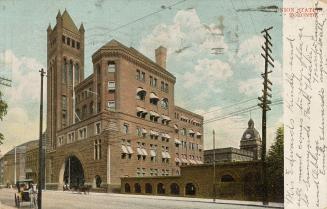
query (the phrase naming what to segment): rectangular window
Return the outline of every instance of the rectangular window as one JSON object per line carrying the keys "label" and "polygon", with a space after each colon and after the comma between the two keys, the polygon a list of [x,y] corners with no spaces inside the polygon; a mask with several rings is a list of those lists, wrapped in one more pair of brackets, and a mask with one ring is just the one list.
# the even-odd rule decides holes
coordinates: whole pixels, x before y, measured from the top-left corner
{"label": "rectangular window", "polygon": [[153,83],[153,87],[157,87],[157,80],[158,79],[154,78]]}
{"label": "rectangular window", "polygon": [[139,80],[140,80],[141,75],[140,70],[136,70],[136,79]]}
{"label": "rectangular window", "polygon": [[161,91],[164,91],[164,83],[165,82],[161,81]]}
{"label": "rectangular window", "polygon": [[94,141],[94,159],[96,160],[100,160],[101,158],[101,139],[98,139]]}
{"label": "rectangular window", "polygon": [[165,83],[165,92],[169,93],[168,92],[168,83]]}
{"label": "rectangular window", "polygon": [[141,74],[141,78],[140,79],[141,81],[145,81],[145,73],[143,71]]}
{"label": "rectangular window", "polygon": [[124,134],[128,134],[129,126],[127,123],[124,123],[123,126],[123,132]]}
{"label": "rectangular window", "polygon": [[108,110],[111,111],[115,111],[115,101],[108,101],[107,106]]}
{"label": "rectangular window", "polygon": [[68,36],[66,40],[67,40],[67,45],[70,45],[70,38]]}
{"label": "rectangular window", "polygon": [[62,95],[62,110],[67,110],[67,97],[64,95]]}
{"label": "rectangular window", "polygon": [[62,42],[65,43],[66,38],[63,34],[62,38]]}
{"label": "rectangular window", "polygon": [[153,78],[154,77],[150,76],[150,86],[153,86]]}
{"label": "rectangular window", "polygon": [[85,139],[87,136],[87,127],[84,127],[78,130],[78,138],[81,139]]}
{"label": "rectangular window", "polygon": [[75,40],[72,40],[72,47],[75,48]]}
{"label": "rectangular window", "polygon": [[95,134],[97,135],[101,133],[101,122],[97,122],[99,123],[95,123]]}
{"label": "rectangular window", "polygon": [[80,42],[76,42],[77,49],[80,49]]}
{"label": "rectangular window", "polygon": [[108,65],[108,72],[110,73],[114,73],[116,70],[116,66],[114,62],[109,62]]}
{"label": "rectangular window", "polygon": [[108,91],[114,91],[115,89],[115,81],[108,81]]}

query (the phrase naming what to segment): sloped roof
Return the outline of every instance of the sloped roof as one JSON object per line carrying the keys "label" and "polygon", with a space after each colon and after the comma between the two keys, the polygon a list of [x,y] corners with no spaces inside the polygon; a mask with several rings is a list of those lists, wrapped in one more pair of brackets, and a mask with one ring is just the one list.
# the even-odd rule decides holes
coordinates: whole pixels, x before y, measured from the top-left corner
{"label": "sloped roof", "polygon": [[62,17],[63,25],[64,28],[69,30],[73,32],[77,32],[78,33],[79,31],[74,22],[67,11],[65,10],[61,17]]}

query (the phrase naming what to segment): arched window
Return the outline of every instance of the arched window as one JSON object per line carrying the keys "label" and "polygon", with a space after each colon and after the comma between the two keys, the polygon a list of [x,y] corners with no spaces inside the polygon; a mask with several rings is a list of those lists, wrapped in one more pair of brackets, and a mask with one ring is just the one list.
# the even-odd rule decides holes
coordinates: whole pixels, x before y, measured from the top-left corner
{"label": "arched window", "polygon": [[130,186],[127,182],[125,185],[125,193],[130,193],[131,191]]}
{"label": "arched window", "polygon": [[157,105],[159,100],[159,96],[158,98],[157,95],[155,93],[151,92],[150,95],[150,103],[154,105]]}
{"label": "arched window", "polygon": [[75,67],[75,76],[74,74],[75,80],[75,84],[78,84],[79,82],[80,73],[79,70],[79,66],[76,62]]}
{"label": "arched window", "polygon": [[165,189],[163,184],[161,183],[160,182],[157,186],[157,193],[160,194],[165,194]]}
{"label": "arched window", "polygon": [[146,183],[145,186],[145,192],[148,193],[152,193],[152,185],[150,183]]}
{"label": "arched window", "polygon": [[170,191],[171,189],[170,193],[173,195],[179,195],[180,194],[180,190],[178,184],[174,183],[173,182],[170,186]]}
{"label": "arched window", "polygon": [[62,83],[66,84],[67,82],[67,61],[65,57],[64,60],[62,68]]}
{"label": "arched window", "polygon": [[141,193],[141,187],[139,183],[135,183],[134,186],[135,193]]}
{"label": "arched window", "polygon": [[194,184],[190,183],[187,183],[185,187],[185,194],[188,195],[195,195],[196,193],[196,186],[195,188]]}
{"label": "arched window", "polygon": [[95,180],[96,184],[96,188],[100,188],[102,181],[100,176],[96,175]]}
{"label": "arched window", "polygon": [[223,175],[221,178],[221,182],[234,182],[235,181],[233,177],[232,176],[227,174],[228,175]]}
{"label": "arched window", "polygon": [[140,100],[144,100],[143,101],[145,100],[146,92],[142,87],[139,87],[136,92],[136,98]]}
{"label": "arched window", "polygon": [[168,99],[167,98],[163,98],[161,101],[161,107],[164,109],[168,109]]}

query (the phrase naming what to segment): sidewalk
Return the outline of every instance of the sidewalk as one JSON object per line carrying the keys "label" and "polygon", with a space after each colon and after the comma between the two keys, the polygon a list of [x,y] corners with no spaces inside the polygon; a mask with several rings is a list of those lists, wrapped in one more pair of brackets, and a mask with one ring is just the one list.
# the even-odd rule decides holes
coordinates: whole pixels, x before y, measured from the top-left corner
{"label": "sidewalk", "polygon": [[[151,199],[170,200],[181,201],[198,202],[209,203],[213,203],[213,199],[200,198],[182,197],[163,196],[145,195],[125,194],[120,194],[106,193],[113,196],[125,196],[129,198],[144,198]],[[218,204],[224,204],[241,205],[259,207],[279,208],[284,208],[284,204],[282,203],[274,203],[270,202],[268,206],[263,206],[262,202],[250,201],[248,201],[228,200],[216,199],[215,203]]]}
{"label": "sidewalk", "polygon": [[16,209],[13,207],[5,205],[0,202],[0,209]]}
{"label": "sidewalk", "polygon": [[[213,203],[213,199],[200,198],[182,197],[165,196],[145,195],[126,194],[110,193],[95,193],[91,192],[90,195],[103,196],[111,196],[115,197],[132,198],[151,199],[162,200],[179,201],[198,202],[209,203]],[[280,203],[270,202],[268,206],[263,206],[262,202],[252,201],[248,201],[228,200],[216,199],[215,204],[221,204],[240,205],[257,207],[278,208],[284,208],[284,204]],[[53,192],[64,192],[62,191],[50,191]]]}

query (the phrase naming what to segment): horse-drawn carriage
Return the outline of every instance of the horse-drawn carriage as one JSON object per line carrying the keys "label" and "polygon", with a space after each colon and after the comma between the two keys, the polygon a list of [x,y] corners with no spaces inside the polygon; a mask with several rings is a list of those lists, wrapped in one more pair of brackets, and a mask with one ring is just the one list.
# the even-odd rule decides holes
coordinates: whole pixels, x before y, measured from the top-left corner
{"label": "horse-drawn carriage", "polygon": [[18,191],[19,192],[15,193],[15,206],[19,208],[23,202],[29,202],[30,206],[30,208],[35,207],[33,208],[37,208],[37,196],[36,187],[33,183],[33,180],[29,179],[24,179],[26,180],[19,180],[16,182],[16,186]]}

